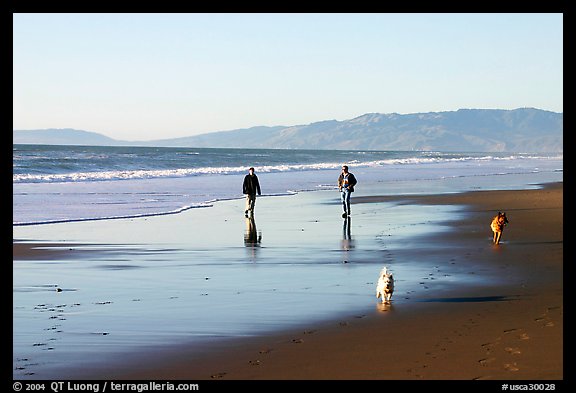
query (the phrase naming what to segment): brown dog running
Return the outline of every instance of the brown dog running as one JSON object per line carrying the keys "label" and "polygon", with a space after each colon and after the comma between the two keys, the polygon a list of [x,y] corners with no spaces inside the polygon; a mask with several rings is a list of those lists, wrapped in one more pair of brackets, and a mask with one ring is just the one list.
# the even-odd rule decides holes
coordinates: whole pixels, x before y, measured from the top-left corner
{"label": "brown dog running", "polygon": [[508,223],[509,222],[507,218],[506,213],[498,212],[498,213],[493,219],[490,226],[494,234],[493,239],[493,243],[497,245],[501,242],[500,241],[502,234],[504,228]]}

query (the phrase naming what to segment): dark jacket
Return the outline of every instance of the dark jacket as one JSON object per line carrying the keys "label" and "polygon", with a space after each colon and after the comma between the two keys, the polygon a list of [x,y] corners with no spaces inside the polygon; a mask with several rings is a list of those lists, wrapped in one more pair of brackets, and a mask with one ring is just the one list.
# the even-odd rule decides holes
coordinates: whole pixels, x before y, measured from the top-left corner
{"label": "dark jacket", "polygon": [[[355,177],[352,173],[348,172],[348,188],[349,192],[354,192],[354,187],[357,183],[357,181]],[[344,181],[344,175],[341,173],[338,179],[338,185],[339,189],[341,189]]]}
{"label": "dark jacket", "polygon": [[255,174],[253,175],[249,174],[245,176],[243,184],[243,194],[255,195],[256,193],[261,196],[261,191],[258,178]]}

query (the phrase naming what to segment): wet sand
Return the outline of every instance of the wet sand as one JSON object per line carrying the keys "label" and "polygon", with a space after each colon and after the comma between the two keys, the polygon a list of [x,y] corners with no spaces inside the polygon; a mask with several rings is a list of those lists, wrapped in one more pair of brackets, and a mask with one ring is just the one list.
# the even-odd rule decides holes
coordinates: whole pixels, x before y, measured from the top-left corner
{"label": "wet sand", "polygon": [[[396,276],[397,288],[391,305],[378,304],[374,295],[372,308],[336,313],[337,317],[269,333],[207,341],[201,345],[171,344],[149,350],[141,349],[125,360],[122,367],[86,367],[77,369],[74,375],[80,378],[102,379],[269,380],[334,379],[419,380],[558,380],[564,379],[563,348],[563,183],[553,183],[539,190],[482,191],[443,195],[395,196],[359,196],[353,199],[353,212],[364,206],[386,202],[394,205],[463,206],[458,220],[450,220],[446,229],[410,237],[412,242],[389,253],[390,262],[406,260],[429,262],[429,276],[410,284],[422,289],[406,291],[402,276]],[[505,211],[510,221],[499,246],[491,245],[490,219],[498,211]],[[49,251],[39,251],[34,244],[14,243],[15,260],[34,259]],[[478,286],[449,281],[449,277],[476,276],[490,277]],[[387,224],[391,237],[403,223]],[[435,287],[435,279],[447,276],[447,281]],[[53,252],[66,254],[65,246]],[[375,282],[367,286],[372,293]]]}
{"label": "wet sand", "polygon": [[[564,378],[563,343],[563,184],[550,184],[541,190],[501,191],[482,191],[448,195],[398,197],[359,197],[354,199],[355,204],[383,201],[393,201],[399,204],[453,204],[466,206],[466,218],[453,226],[451,231],[432,237],[446,246],[442,249],[443,270],[467,260],[473,260],[494,276],[494,281],[472,289],[457,285],[441,294],[422,296],[400,305],[381,306],[379,313],[352,316],[321,325],[313,325],[281,334],[233,341],[205,353],[180,348],[162,360],[122,376],[126,378],[197,379],[332,379],[449,380],[560,380]],[[506,211],[511,222],[503,234],[502,244],[496,246],[491,244],[489,224],[492,212]],[[420,258],[429,258],[425,250],[418,249],[413,251]]]}

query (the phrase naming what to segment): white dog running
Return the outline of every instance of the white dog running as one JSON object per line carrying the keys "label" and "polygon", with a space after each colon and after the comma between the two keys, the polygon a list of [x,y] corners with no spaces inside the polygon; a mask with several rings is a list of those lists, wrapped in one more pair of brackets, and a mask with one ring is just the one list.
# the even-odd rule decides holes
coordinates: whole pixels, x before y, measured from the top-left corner
{"label": "white dog running", "polygon": [[392,274],[388,272],[386,266],[381,270],[376,289],[376,297],[381,299],[382,303],[390,303],[391,297],[394,291],[394,278]]}

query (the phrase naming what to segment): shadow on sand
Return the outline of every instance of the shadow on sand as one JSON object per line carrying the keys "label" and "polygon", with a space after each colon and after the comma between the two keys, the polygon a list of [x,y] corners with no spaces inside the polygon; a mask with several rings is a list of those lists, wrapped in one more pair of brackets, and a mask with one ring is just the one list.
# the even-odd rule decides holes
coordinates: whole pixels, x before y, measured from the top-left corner
{"label": "shadow on sand", "polygon": [[423,299],[418,302],[434,302],[455,303],[478,302],[492,302],[503,301],[516,300],[517,296],[479,296],[477,297],[453,297],[439,298]]}

